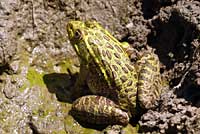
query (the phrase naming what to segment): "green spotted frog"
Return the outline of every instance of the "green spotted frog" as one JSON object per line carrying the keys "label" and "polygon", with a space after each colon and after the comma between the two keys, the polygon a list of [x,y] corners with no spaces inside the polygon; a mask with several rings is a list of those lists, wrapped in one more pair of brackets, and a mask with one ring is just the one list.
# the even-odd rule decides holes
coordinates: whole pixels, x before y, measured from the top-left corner
{"label": "green spotted frog", "polygon": [[89,123],[100,124],[119,124],[126,125],[129,121],[130,118],[136,116],[136,108],[139,104],[143,108],[148,109],[152,107],[155,101],[159,97],[161,90],[160,89],[161,82],[159,60],[157,56],[152,52],[144,53],[134,65],[131,61],[127,52],[127,44],[121,43],[116,39],[106,30],[99,24],[95,21],[88,21],[84,22],[80,21],[70,21],[67,26],[68,37],[75,51],[79,58],[80,62],[80,73],[78,78],[75,84],[75,89],[81,86],[86,83],[93,94],[81,97],[76,100],[75,101],[72,106],[72,112],[74,116],[80,120],[85,121]]}

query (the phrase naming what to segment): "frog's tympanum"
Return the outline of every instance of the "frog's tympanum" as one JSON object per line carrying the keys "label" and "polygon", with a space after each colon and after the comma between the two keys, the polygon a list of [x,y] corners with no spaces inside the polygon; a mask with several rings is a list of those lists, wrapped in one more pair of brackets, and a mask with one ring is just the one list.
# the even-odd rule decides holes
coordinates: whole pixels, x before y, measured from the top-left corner
{"label": "frog's tympanum", "polygon": [[147,109],[153,107],[155,101],[159,96],[161,92],[161,81],[159,61],[158,57],[152,52],[147,52],[143,54],[135,64],[131,63],[129,56],[124,49],[128,47],[121,43],[116,39],[106,30],[100,26],[97,22],[93,21],[88,21],[84,22],[80,21],[70,21],[67,25],[67,30],[69,39],[80,60],[80,73],[75,85],[75,88],[79,88],[81,86],[86,83],[93,94],[85,96],[79,98],[73,103],[72,108],[73,115],[80,120],[90,123],[99,124],[116,124],[127,125],[130,118],[136,116],[136,108],[139,104],[141,108]]}

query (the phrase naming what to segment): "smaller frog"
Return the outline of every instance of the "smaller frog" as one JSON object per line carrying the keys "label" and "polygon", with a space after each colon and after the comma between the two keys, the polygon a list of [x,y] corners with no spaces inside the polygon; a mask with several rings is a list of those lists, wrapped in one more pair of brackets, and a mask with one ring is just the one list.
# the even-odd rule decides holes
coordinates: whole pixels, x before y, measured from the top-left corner
{"label": "smaller frog", "polygon": [[138,105],[146,109],[153,107],[155,101],[159,96],[161,92],[161,79],[159,61],[158,57],[152,52],[148,52],[143,54],[136,63],[134,66],[131,62],[129,56],[126,51],[127,47],[127,44],[123,44],[113,37],[108,31],[103,28],[95,21],[88,21],[84,22],[80,21],[70,21],[67,25],[67,30],[69,39],[73,47],[79,58],[80,62],[80,73],[75,85],[75,89],[79,88],[86,82],[93,95],[89,95],[79,98],[73,103],[72,108],[72,115],[80,120],[85,121],[89,123],[100,124],[114,124],[127,125],[130,118],[136,116],[137,110]]}

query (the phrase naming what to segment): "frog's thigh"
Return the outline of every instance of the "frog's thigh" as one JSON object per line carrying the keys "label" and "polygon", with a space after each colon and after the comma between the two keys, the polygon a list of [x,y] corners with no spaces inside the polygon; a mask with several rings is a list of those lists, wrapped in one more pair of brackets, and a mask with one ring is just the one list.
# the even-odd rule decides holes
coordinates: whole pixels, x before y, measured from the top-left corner
{"label": "frog's thigh", "polygon": [[138,82],[137,86],[138,90],[138,99],[141,106],[142,107],[148,109],[154,106],[155,100],[160,96],[161,90],[161,82],[160,69],[158,57],[154,54],[149,53],[145,54],[144,54],[142,58],[137,62],[138,73]]}
{"label": "frog's thigh", "polygon": [[72,105],[72,110],[71,112],[73,116],[79,120],[84,121],[88,123],[97,124],[114,124],[127,125],[129,121],[129,118],[127,113],[118,108],[118,106],[111,100],[105,97],[101,96],[91,95],[86,95],[88,96],[84,96],[76,100]]}

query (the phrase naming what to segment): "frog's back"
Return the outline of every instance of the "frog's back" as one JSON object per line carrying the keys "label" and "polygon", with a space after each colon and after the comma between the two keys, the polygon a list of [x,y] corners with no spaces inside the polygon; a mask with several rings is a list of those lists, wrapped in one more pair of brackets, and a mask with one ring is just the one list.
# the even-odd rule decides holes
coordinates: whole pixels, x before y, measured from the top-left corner
{"label": "frog's back", "polygon": [[104,94],[108,93],[113,100],[118,101],[122,109],[127,109],[131,102],[134,106],[131,107],[135,107],[136,102],[136,96],[137,88],[136,90],[137,77],[135,69],[131,64],[130,60],[127,54],[121,47],[119,42],[111,35],[105,30],[97,25],[97,27],[93,27],[93,29],[87,31],[88,38],[87,39],[89,44],[90,44],[94,54],[94,57],[91,59],[94,59],[93,65],[90,65],[90,71],[91,69],[90,77],[93,79],[89,79],[88,83],[90,88],[94,93],[99,94]]}

